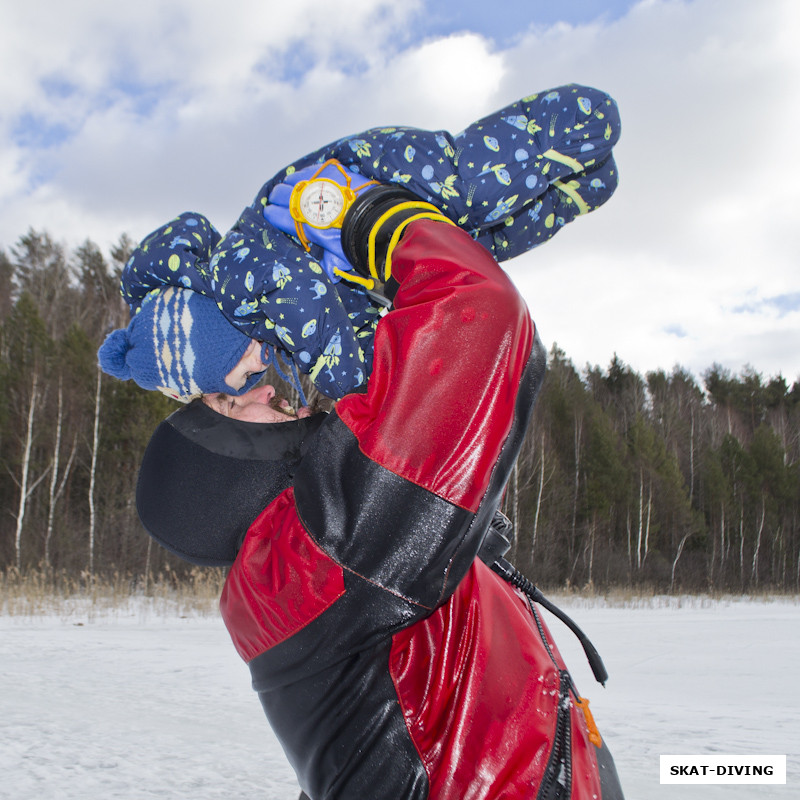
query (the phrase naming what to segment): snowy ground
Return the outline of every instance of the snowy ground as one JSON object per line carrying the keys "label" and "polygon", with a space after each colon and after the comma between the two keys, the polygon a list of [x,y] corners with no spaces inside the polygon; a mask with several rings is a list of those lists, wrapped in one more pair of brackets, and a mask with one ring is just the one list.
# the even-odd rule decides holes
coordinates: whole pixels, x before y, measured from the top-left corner
{"label": "snowy ground", "polygon": [[[247,667],[238,659],[218,618],[163,616],[135,605],[131,611],[100,616],[73,610],[60,616],[0,617],[0,797],[16,800],[73,800],[161,798],[295,800],[299,792],[291,770],[270,733],[249,682]],[[594,683],[576,640],[556,619],[549,621],[581,691],[591,699],[593,713],[614,754],[628,800],[741,800],[800,797],[800,700],[797,689],[800,654],[800,603],[787,602],[683,600],[655,600],[629,609],[575,600],[564,603],[603,655],[611,677],[605,691]],[[659,754],[684,754],[787,754],[787,786],[660,786]]]}

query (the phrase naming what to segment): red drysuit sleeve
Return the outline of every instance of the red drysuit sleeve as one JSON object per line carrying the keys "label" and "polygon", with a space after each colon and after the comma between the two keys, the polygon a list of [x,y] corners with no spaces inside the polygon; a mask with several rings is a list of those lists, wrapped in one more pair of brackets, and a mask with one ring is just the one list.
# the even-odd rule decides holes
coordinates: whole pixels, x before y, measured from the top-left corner
{"label": "red drysuit sleeve", "polygon": [[511,426],[520,379],[530,355],[534,332],[528,309],[513,284],[490,254],[460,229],[425,219],[411,223],[393,254],[393,275],[400,283],[393,309],[380,323],[376,334],[374,367],[367,395],[348,395],[338,404],[337,413],[358,439],[363,453],[376,463],[460,507],[474,511],[479,504]]}

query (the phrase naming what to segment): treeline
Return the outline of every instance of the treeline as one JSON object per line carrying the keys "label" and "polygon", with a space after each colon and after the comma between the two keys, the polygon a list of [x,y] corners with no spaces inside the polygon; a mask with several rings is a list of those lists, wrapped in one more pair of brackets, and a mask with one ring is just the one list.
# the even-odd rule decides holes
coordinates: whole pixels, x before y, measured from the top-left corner
{"label": "treeline", "polygon": [[800,590],[800,383],[790,386],[781,375],[766,380],[749,366],[736,377],[715,364],[704,373],[702,388],[691,374],[680,368],[650,372],[643,378],[615,356],[606,371],[593,366],[580,373],[556,346],[550,354],[548,374],[535,411],[534,420],[506,497],[506,511],[520,533],[514,554],[517,565],[541,583],[584,587],[637,586],[694,591]]}
{"label": "treeline", "polygon": [[[591,366],[581,371],[555,346],[532,424],[506,494],[505,509],[518,531],[512,558],[527,575],[543,586],[640,586],[664,591],[800,591],[800,384],[789,385],[781,375],[765,379],[749,366],[736,376],[714,364],[702,375],[702,384],[682,368],[639,375],[615,356],[606,370]],[[128,312],[118,293],[119,274],[133,243],[123,236],[107,257],[90,241],[70,252],[43,232],[31,231],[7,252],[0,250],[0,542],[0,570],[35,570],[79,576],[123,574],[134,580],[165,570],[180,577],[187,569],[144,535],[135,510],[134,493],[139,460],[153,428],[177,406],[166,398],[99,373],[95,351],[109,330],[127,324]]]}

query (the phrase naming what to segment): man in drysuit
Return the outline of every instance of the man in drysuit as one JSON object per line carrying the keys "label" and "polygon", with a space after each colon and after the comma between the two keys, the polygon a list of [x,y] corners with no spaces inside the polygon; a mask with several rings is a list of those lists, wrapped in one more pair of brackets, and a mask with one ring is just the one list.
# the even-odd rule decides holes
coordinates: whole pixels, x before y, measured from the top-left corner
{"label": "man in drysuit", "polygon": [[[560,798],[618,800],[622,795],[611,759],[534,603],[479,558],[528,424],[547,358],[524,301],[490,252],[433,205],[397,185],[379,185],[360,193],[345,211],[341,229],[342,253],[358,275],[376,281],[393,308],[376,324],[372,373],[365,391],[345,395],[330,414],[293,413],[269,385],[238,395],[216,392],[181,408],[158,427],[143,458],[137,494],[137,507],[146,530],[169,550],[193,563],[230,566],[220,608],[237,651],[249,665],[255,690],[305,793],[313,800]],[[275,223],[303,222],[302,213],[287,206]],[[294,189],[288,186],[269,197],[286,200]]]}

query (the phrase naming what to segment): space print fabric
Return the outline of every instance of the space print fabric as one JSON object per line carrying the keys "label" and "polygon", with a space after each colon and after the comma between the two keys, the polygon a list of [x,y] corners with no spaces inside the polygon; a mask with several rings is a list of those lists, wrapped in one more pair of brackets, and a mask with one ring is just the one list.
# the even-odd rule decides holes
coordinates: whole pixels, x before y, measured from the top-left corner
{"label": "space print fabric", "polygon": [[429,131],[406,127],[376,128],[339,140],[297,161],[262,187],[253,207],[263,205],[276,183],[295,170],[333,158],[370,179],[401,184],[440,209],[491,251],[498,261],[514,257],[548,240],[564,225],[604,204],[615,191],[619,179],[611,151],[620,136],[620,117],[615,101],[602,91],[574,84],[528,96],[478,121],[454,136],[446,131]]}
{"label": "space print fabric", "polygon": [[147,237],[133,254],[122,274],[123,295],[134,312],[147,292],[169,283],[191,288],[214,299],[229,321],[243,332],[278,349],[326,395],[337,399],[366,385],[371,368],[374,331],[380,316],[366,291],[345,281],[331,283],[319,264],[321,253],[314,245],[307,253],[296,240],[270,226],[262,214],[272,188],[296,170],[334,157],[351,170],[384,183],[399,183],[437,207],[503,262],[545,242],[576,217],[594,210],[608,200],[618,184],[612,149],[619,137],[620,125],[616,103],[605,93],[585,86],[567,85],[522,99],[470,125],[459,134],[404,127],[380,127],[338,140],[295,162],[266,183],[229,232],[222,238],[205,216],[185,212]]}

